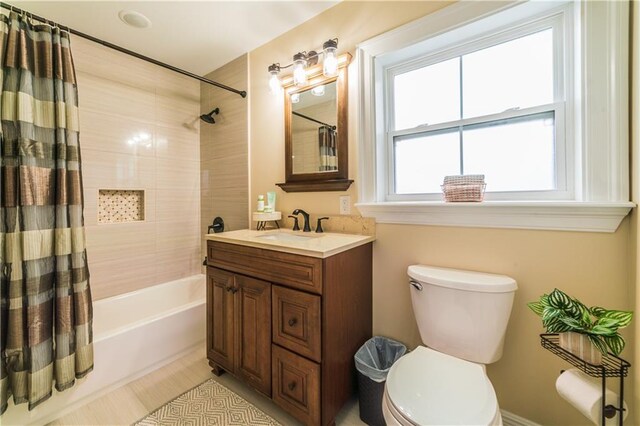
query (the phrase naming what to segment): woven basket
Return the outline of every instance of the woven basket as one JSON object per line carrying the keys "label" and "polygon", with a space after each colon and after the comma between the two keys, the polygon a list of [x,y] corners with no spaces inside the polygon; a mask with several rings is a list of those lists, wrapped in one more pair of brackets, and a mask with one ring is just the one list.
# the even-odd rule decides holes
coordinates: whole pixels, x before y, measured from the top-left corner
{"label": "woven basket", "polygon": [[443,184],[441,186],[444,196],[444,200],[447,202],[479,202],[483,200],[486,184],[484,181],[484,175],[460,175],[456,176],[445,176]]}

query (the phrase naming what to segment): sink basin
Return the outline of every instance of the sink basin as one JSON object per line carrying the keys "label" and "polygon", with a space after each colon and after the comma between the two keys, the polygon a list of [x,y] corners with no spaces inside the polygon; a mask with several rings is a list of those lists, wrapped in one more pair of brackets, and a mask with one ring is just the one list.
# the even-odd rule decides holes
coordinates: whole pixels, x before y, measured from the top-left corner
{"label": "sink basin", "polygon": [[306,242],[320,237],[323,235],[303,235],[287,233],[273,233],[257,236],[256,238],[263,240],[285,242]]}

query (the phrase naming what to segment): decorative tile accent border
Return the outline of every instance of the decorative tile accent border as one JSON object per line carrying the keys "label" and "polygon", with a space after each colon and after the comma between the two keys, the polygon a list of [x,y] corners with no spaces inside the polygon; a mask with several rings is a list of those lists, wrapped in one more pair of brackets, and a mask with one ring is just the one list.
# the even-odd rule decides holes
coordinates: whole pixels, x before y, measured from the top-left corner
{"label": "decorative tile accent border", "polygon": [[[347,215],[334,215],[336,216],[326,215],[310,214],[310,224],[312,229],[315,230],[318,217],[330,217],[322,222],[322,227],[325,232],[343,233],[375,236],[375,219],[355,215],[351,216]],[[285,228],[292,229],[293,225],[293,219],[287,217],[283,214],[283,219],[279,224]],[[299,224],[301,228],[303,225],[303,219],[300,215]]]}
{"label": "decorative tile accent border", "polygon": [[100,189],[98,199],[98,223],[119,223],[140,221],[144,220],[144,190],[112,190]]}

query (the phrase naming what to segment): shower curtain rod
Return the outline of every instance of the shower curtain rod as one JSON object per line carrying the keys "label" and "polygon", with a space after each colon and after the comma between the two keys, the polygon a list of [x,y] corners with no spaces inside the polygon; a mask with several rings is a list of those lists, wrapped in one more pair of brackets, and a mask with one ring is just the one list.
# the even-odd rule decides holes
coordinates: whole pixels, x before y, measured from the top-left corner
{"label": "shower curtain rod", "polygon": [[311,121],[315,122],[324,126],[329,127],[334,130],[336,130],[336,126],[331,125],[320,121],[297,112],[292,111],[292,114]]}
{"label": "shower curtain rod", "polygon": [[50,20],[31,13],[6,3],[0,1],[0,7],[13,11],[19,14],[25,14],[29,17],[52,26],[56,26],[62,29],[66,29],[69,33],[89,40],[125,54],[129,55],[181,74],[220,88],[237,94],[244,98],[247,96],[247,92],[238,90],[233,88],[190,72],[162,62],[127,49],[106,41],[56,23]]}

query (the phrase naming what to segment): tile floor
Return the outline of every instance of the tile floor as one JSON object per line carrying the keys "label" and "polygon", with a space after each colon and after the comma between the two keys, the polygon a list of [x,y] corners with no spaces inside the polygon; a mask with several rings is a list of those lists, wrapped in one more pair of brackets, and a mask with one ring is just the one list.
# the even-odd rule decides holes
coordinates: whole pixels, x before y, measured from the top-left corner
{"label": "tile floor", "polygon": [[[49,425],[129,425],[145,416],[170,400],[208,379],[213,378],[286,426],[300,424],[268,399],[227,373],[217,377],[213,376],[205,356],[205,349],[199,349],[182,358],[107,394],[50,423]],[[357,399],[353,399],[346,404],[336,420],[336,425],[349,426],[363,425],[359,418]]]}

